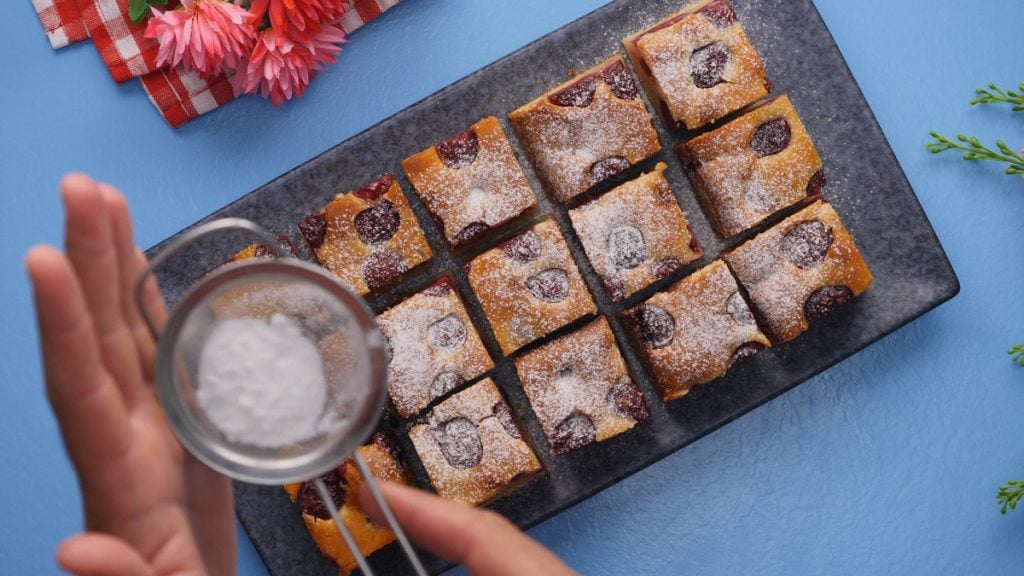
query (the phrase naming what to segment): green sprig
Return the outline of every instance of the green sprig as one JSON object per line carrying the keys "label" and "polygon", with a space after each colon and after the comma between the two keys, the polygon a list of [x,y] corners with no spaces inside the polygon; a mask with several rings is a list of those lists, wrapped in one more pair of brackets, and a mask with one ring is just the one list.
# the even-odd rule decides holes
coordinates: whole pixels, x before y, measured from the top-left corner
{"label": "green sprig", "polygon": [[1018,503],[1024,495],[1024,480],[1011,480],[1000,487],[996,496],[997,504],[1001,504],[1001,513],[1005,515],[1008,510],[1015,510]]}
{"label": "green sprig", "polygon": [[962,160],[986,160],[1002,162],[1009,164],[1005,171],[1006,175],[1020,175],[1024,178],[1024,156],[1013,150],[1001,140],[997,140],[998,152],[986,147],[980,143],[977,137],[968,137],[962,134],[958,134],[955,141],[939,134],[935,130],[929,133],[936,140],[925,144],[926,148],[934,154],[954,149],[963,151]]}
{"label": "green sprig", "polygon": [[1024,367],[1024,343],[1013,346],[1008,351],[1012,358],[1012,361],[1022,367]]}
{"label": "green sprig", "polygon": [[997,87],[994,83],[990,83],[987,88],[978,88],[976,91],[976,97],[970,101],[971,105],[995,103],[1007,103],[1013,105],[1012,111],[1024,111],[1024,83],[1021,83],[1019,87],[1020,92],[1008,91],[1004,91]]}

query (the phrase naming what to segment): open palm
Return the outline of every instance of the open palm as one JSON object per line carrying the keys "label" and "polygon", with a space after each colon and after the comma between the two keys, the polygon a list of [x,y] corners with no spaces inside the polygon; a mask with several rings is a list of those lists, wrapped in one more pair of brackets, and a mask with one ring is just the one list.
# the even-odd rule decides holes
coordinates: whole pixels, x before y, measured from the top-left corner
{"label": "open palm", "polygon": [[[65,177],[61,185],[66,214],[66,255],[51,247],[35,247],[25,259],[34,290],[48,395],[60,424],[64,443],[77,472],[83,497],[86,531],[62,543],[56,558],[63,569],[79,575],[107,575],[234,574],[235,549],[230,482],[187,455],[170,431],[152,389],[155,345],[131,299],[133,284],[146,260],[134,245],[129,214],[124,197],[112,187],[96,183],[81,174]],[[165,315],[164,305],[154,282],[146,290],[147,309],[160,324]]]}

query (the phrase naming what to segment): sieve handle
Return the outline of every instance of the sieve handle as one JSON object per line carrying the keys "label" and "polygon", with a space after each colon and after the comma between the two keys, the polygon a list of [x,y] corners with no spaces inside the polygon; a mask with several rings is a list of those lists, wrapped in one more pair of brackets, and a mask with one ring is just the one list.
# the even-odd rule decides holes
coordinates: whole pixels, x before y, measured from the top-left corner
{"label": "sieve handle", "polygon": [[[418,576],[427,576],[425,569],[393,514],[378,486],[376,480],[361,454],[356,450],[353,457],[364,483],[368,486],[372,496],[380,508],[391,531],[396,537],[406,557]],[[358,556],[357,552],[353,554]]]}
{"label": "sieve handle", "polygon": [[222,218],[199,225],[184,231],[151,259],[136,281],[134,293],[136,304],[153,338],[158,340],[160,331],[146,309],[143,298],[146,280],[164,262],[187,246],[204,237],[229,230],[239,230],[248,232],[260,238],[273,252],[276,257],[280,257],[284,255],[275,238],[263,228],[250,220],[239,218]]}

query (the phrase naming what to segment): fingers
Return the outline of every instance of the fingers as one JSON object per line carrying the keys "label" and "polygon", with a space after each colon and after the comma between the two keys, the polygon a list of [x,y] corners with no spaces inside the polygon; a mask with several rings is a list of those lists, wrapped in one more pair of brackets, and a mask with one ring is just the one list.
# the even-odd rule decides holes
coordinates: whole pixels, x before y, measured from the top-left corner
{"label": "fingers", "polygon": [[[478,509],[440,498],[422,491],[387,482],[379,481],[380,487],[399,524],[411,540],[431,552],[457,563],[464,564],[470,572],[492,576],[527,574],[569,575],[574,573],[552,553],[528,537],[506,519],[489,510]],[[378,524],[387,525],[379,509],[364,486],[360,494],[360,504]]]}
{"label": "fingers", "polygon": [[26,266],[33,286],[48,395],[61,427],[67,449],[78,470],[84,486],[97,473],[101,473],[104,463],[121,455],[127,449],[130,433],[127,413],[118,389],[104,368],[92,321],[78,281],[68,261],[55,249],[48,247],[36,247],[26,257]]}
{"label": "fingers", "polygon": [[104,364],[124,396],[127,405],[133,406],[150,393],[144,382],[134,336],[128,327],[123,311],[124,294],[122,290],[124,274],[118,254],[111,210],[101,188],[87,176],[71,174],[60,183],[66,214],[66,252],[80,283],[83,295],[93,321]]}
{"label": "fingers", "polygon": [[156,576],[154,572],[138,552],[123,541],[113,536],[97,533],[84,533],[65,540],[58,549],[56,559],[60,568],[77,576]]}

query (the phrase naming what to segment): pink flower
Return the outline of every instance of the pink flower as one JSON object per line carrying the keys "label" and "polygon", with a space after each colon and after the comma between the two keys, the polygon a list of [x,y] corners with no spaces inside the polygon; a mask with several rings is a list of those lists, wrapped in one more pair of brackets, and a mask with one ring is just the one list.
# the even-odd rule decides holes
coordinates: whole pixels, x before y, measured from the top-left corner
{"label": "pink flower", "polygon": [[236,95],[260,92],[264,98],[269,97],[276,106],[293,97],[301,96],[316,72],[323,69],[325,64],[335,64],[335,58],[341,51],[340,44],[345,41],[344,31],[334,23],[312,27],[294,38],[270,28],[262,30],[246,66],[239,67],[232,79]]}
{"label": "pink flower", "polygon": [[181,0],[181,5],[178,9],[161,12],[153,8],[153,16],[149,21],[144,34],[146,38],[158,39],[160,45],[157,57],[157,66],[168,64],[173,67],[183,64],[185,70],[194,69],[204,78],[223,72],[227,69],[235,69],[251,51],[255,38],[255,27],[252,22],[253,15],[248,11],[234,4],[220,0]]}
{"label": "pink flower", "polygon": [[253,0],[250,9],[256,21],[260,23],[269,11],[270,25],[279,31],[286,30],[289,25],[300,31],[304,31],[311,26],[331,24],[342,17],[346,10],[342,0]]}

